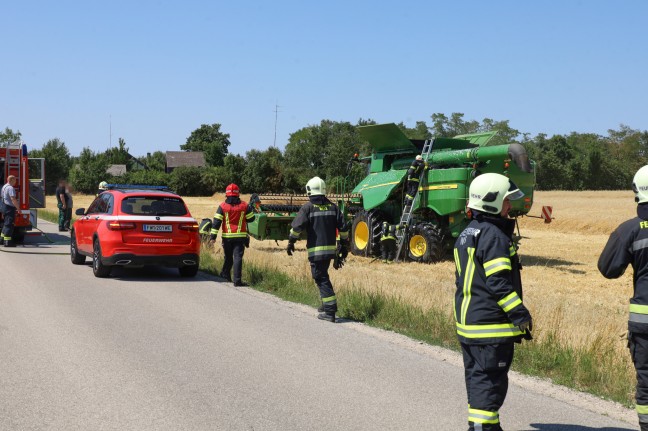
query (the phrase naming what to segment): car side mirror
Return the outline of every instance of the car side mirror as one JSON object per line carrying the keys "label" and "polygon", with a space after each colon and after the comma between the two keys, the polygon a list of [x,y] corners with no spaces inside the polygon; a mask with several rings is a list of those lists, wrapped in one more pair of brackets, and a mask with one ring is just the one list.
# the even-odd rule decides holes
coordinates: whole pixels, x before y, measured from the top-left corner
{"label": "car side mirror", "polygon": [[83,208],[78,208],[77,210],[76,208],[75,215],[81,216],[85,215],[85,209]]}

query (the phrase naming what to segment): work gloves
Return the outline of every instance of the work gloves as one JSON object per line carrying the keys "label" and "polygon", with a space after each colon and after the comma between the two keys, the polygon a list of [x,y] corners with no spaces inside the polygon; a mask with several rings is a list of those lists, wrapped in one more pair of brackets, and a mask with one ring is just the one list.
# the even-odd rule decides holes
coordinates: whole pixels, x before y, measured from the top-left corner
{"label": "work gloves", "polygon": [[214,243],[215,242],[217,238],[217,234],[211,234],[210,237],[210,242]]}
{"label": "work gloves", "polygon": [[531,332],[533,328],[533,324],[532,319],[529,320],[519,325],[519,328],[522,333],[523,331],[523,338],[526,340],[532,340],[532,337]]}
{"label": "work gloves", "polygon": [[335,270],[342,268],[348,255],[348,247],[346,242],[339,241],[337,244],[335,259],[334,258],[333,266]]}
{"label": "work gloves", "polygon": [[289,241],[287,246],[286,251],[288,255],[288,256],[292,256],[295,249],[294,242]]}

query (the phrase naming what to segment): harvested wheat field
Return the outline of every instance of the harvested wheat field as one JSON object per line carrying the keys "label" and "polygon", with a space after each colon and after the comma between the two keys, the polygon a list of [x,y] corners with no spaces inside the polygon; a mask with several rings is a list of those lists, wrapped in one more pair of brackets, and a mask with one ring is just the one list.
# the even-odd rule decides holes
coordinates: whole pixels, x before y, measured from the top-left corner
{"label": "harvested wheat field", "polygon": [[[611,231],[623,221],[635,215],[635,205],[631,191],[605,191],[601,192],[536,192],[532,215],[539,215],[542,204],[553,206],[554,221],[549,225],[536,218],[523,218],[520,223],[522,239],[519,252],[523,266],[522,274],[525,291],[524,300],[534,316],[534,337],[541,340],[550,333],[569,346],[578,348],[600,340],[612,340],[621,365],[628,368],[628,374],[632,375],[632,368],[626,348],[625,340],[628,300],[632,293],[632,273],[631,269],[619,280],[606,280],[599,273],[596,266],[599,255]],[[450,319],[454,285],[454,264],[451,260],[431,265],[411,263],[386,264],[366,258],[351,256],[342,271],[331,271],[332,281],[342,295],[345,287],[353,287],[368,291],[380,291],[422,308],[444,310]],[[246,261],[285,272],[295,277],[309,277],[309,269],[303,242],[298,243],[297,253],[290,258],[284,251],[286,243],[253,241],[245,256]],[[196,219],[212,217],[217,205],[224,196],[216,195],[211,197],[184,199]],[[75,207],[87,206],[93,196],[75,196]]]}

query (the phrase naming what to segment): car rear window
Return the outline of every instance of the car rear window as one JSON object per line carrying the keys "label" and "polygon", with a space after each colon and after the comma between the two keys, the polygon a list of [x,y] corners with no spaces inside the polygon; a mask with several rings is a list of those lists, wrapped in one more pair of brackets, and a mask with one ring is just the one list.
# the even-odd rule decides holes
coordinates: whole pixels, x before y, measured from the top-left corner
{"label": "car rear window", "polygon": [[159,196],[131,196],[122,200],[121,205],[121,212],[126,214],[135,215],[170,216],[182,216],[187,215],[188,211],[183,201],[179,198]]}

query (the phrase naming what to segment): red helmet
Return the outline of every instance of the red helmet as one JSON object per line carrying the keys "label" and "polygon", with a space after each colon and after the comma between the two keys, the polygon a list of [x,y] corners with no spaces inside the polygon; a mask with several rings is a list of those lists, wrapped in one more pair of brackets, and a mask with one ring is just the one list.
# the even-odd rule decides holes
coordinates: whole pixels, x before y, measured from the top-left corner
{"label": "red helmet", "polygon": [[239,187],[236,184],[232,183],[226,187],[226,196],[229,197],[238,197],[240,193]]}

